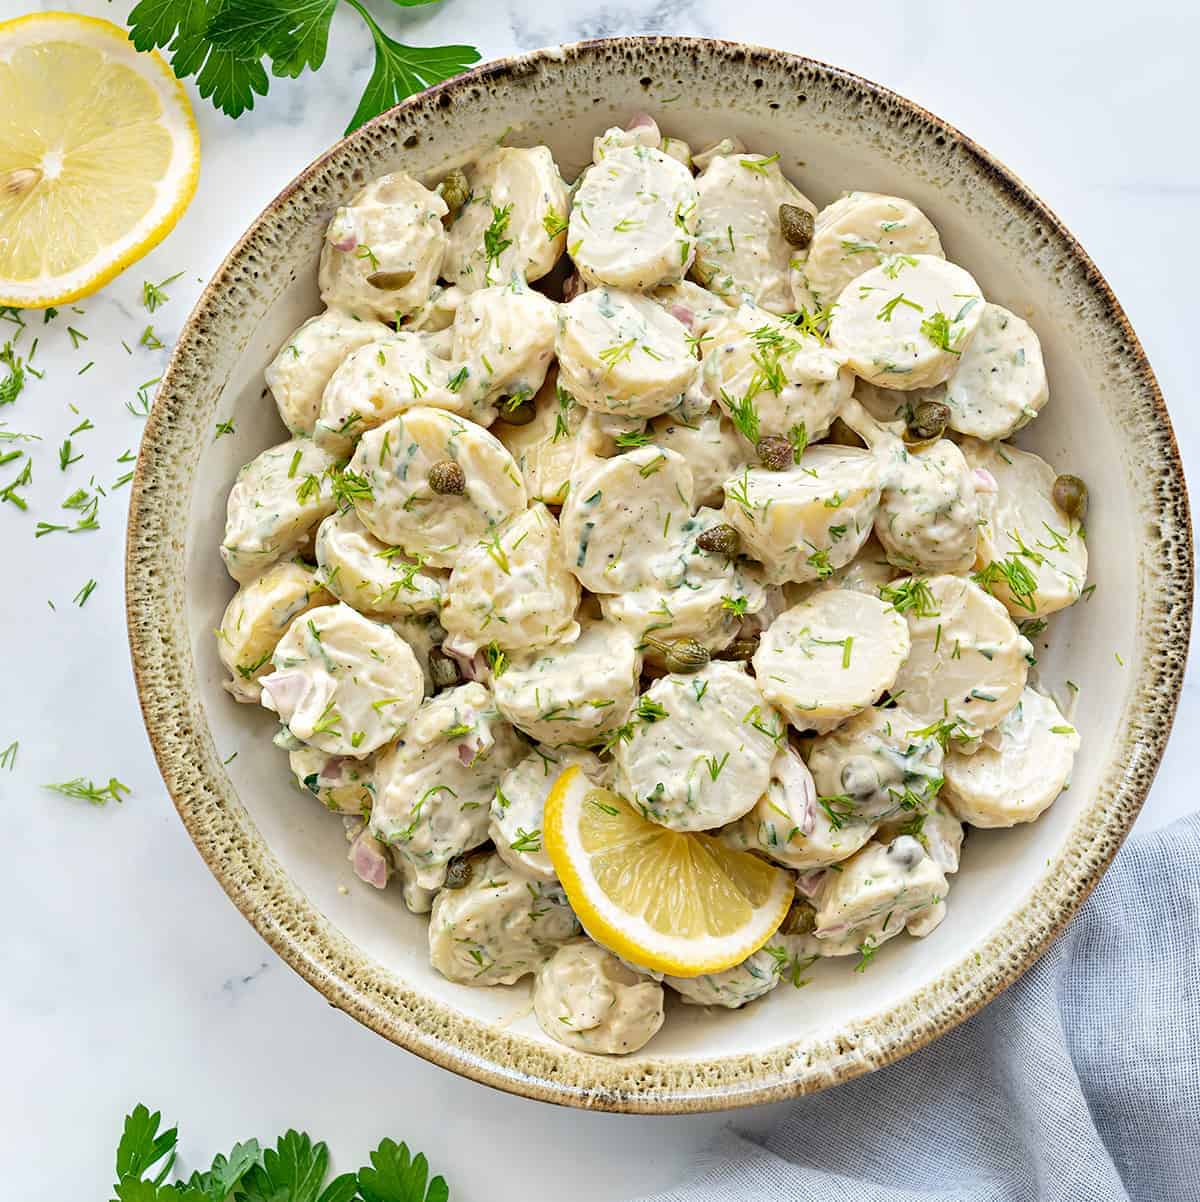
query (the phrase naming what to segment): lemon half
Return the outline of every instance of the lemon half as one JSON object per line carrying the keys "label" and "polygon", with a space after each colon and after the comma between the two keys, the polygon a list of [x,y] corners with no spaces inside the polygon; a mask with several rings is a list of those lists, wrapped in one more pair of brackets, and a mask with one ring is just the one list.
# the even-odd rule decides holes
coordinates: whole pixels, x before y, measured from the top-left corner
{"label": "lemon half", "polygon": [[32,309],[60,304],[92,293],[158,243],[175,225],[195,193],[200,163],[199,137],[188,97],[161,55],[136,51],[123,29],[105,20],[48,11],[0,23],[0,304]]}
{"label": "lemon half", "polygon": [[558,777],[547,798],[543,825],[546,848],[572,906],[586,930],[598,942],[637,965],[684,978],[722,971],[751,955],[773,935],[788,912],[794,891],[789,874],[750,853],[731,849],[711,835],[673,831],[644,818],[618,794],[593,786],[575,765]]}

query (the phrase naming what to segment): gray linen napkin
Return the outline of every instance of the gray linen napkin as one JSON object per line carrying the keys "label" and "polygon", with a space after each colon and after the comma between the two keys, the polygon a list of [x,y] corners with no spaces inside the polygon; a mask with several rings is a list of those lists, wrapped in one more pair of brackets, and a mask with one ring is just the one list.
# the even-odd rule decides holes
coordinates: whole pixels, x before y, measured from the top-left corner
{"label": "gray linen napkin", "polygon": [[730,1130],[713,1148],[697,1177],[652,1202],[992,1202],[1198,1202],[1200,1198],[1200,813],[1127,843],[1080,913],[1031,971],[979,1014],[936,1042],[895,1065],[793,1104],[786,1117],[761,1145]]}

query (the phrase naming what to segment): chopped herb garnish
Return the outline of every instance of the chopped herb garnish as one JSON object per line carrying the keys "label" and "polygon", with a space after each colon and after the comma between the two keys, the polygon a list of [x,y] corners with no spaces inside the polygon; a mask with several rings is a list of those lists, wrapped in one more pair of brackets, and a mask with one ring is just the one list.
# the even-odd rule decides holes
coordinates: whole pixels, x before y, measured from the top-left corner
{"label": "chopped herb garnish", "polygon": [[110,800],[120,803],[123,795],[131,792],[130,788],[114,777],[110,777],[106,785],[98,786],[90,779],[80,777],[63,783],[55,784],[46,784],[42,786],[63,796],[88,801],[94,805],[103,806]]}

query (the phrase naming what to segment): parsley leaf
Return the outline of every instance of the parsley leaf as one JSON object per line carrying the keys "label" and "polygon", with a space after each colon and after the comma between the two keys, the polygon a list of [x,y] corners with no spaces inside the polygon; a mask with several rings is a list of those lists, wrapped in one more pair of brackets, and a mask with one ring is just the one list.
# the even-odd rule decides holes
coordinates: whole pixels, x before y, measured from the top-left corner
{"label": "parsley leaf", "polygon": [[[298,78],[305,70],[318,71],[325,63],[332,17],[342,0],[140,0],[127,17],[131,39],[138,50],[165,49],[180,80],[195,75],[198,93],[233,119],[254,108],[254,97],[268,94],[267,64],[274,77]],[[365,21],[375,44],[375,68],[347,132],[414,93],[457,74],[479,60],[479,52],[471,46],[409,47],[388,37],[359,0],[345,0]],[[437,0],[392,0],[400,7],[418,7]]]}
{"label": "parsley leaf", "polygon": [[119,1179],[133,1178],[140,1180],[160,1161],[166,1158],[157,1178],[158,1183],[162,1181],[173,1165],[178,1134],[176,1127],[160,1132],[161,1112],[151,1114],[146,1106],[139,1104],[126,1118],[116,1154],[116,1171]]}
{"label": "parsley leaf", "polygon": [[428,1166],[425,1155],[420,1154],[410,1159],[409,1149],[403,1142],[398,1145],[389,1139],[384,1139],[377,1150],[371,1153],[372,1168],[361,1168],[357,1177],[358,1190],[363,1202],[448,1202],[449,1192],[445,1180],[439,1175],[430,1180],[426,1189]]}
{"label": "parsley leaf", "polygon": [[257,1140],[252,1139],[244,1143],[235,1144],[228,1157],[218,1153],[207,1173],[194,1172],[188,1183],[188,1188],[200,1191],[209,1202],[224,1202],[242,1180],[261,1161],[261,1151]]}
{"label": "parsley leaf", "polygon": [[479,60],[479,52],[473,47],[462,45],[430,47],[409,47],[388,37],[358,0],[345,0],[359,12],[368,26],[375,44],[375,66],[359,104],[346,129],[347,134],[375,116],[385,111],[406,97],[460,73]]}
{"label": "parsley leaf", "polygon": [[241,1182],[239,1196],[247,1202],[352,1202],[356,1186],[354,1174],[342,1174],[322,1190],[329,1167],[329,1153],[325,1142],[314,1143],[307,1134],[289,1130],[279,1139],[275,1148],[265,1150],[261,1163],[254,1166]]}

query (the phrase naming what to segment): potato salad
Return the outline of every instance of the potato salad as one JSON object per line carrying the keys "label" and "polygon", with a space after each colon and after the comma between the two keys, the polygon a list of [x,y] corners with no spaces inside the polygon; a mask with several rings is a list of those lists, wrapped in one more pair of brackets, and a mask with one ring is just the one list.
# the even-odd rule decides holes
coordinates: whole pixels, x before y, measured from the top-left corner
{"label": "potato salad", "polygon": [[[805,194],[819,170],[729,138],[694,149],[643,114],[598,134],[579,178],[565,181],[548,147],[495,146],[467,165],[420,178],[398,171],[370,182],[333,214],[319,261],[320,311],[283,341],[265,379],[282,423],[277,442],[243,466],[230,490],[221,556],[236,588],[215,633],[231,699],[275,714],[281,770],[295,780],[298,806],[318,802],[346,824],[349,863],[365,889],[393,888],[399,910],[427,916],[430,963],[462,987],[522,987],[546,1036],[583,1055],[637,1053],[681,1004],[737,1009],[778,988],[799,987],[818,958],[863,972],[886,941],[930,935],[947,912],[967,830],[1034,822],[1069,785],[1080,735],[1038,672],[1035,648],[1059,611],[1088,597],[1085,481],[1008,441],[1049,403],[1046,369],[1033,323],[990,300],[927,215],[905,197],[849,189],[822,208]],[[724,926],[710,926],[692,961],[678,949],[688,871],[703,863],[738,884]],[[584,864],[594,890],[631,888],[642,901],[627,942],[619,912],[582,906]],[[746,916],[770,915],[737,959],[716,956]],[[560,833],[567,779],[583,799],[577,837]],[[674,944],[670,965],[638,952],[637,933]]]}

